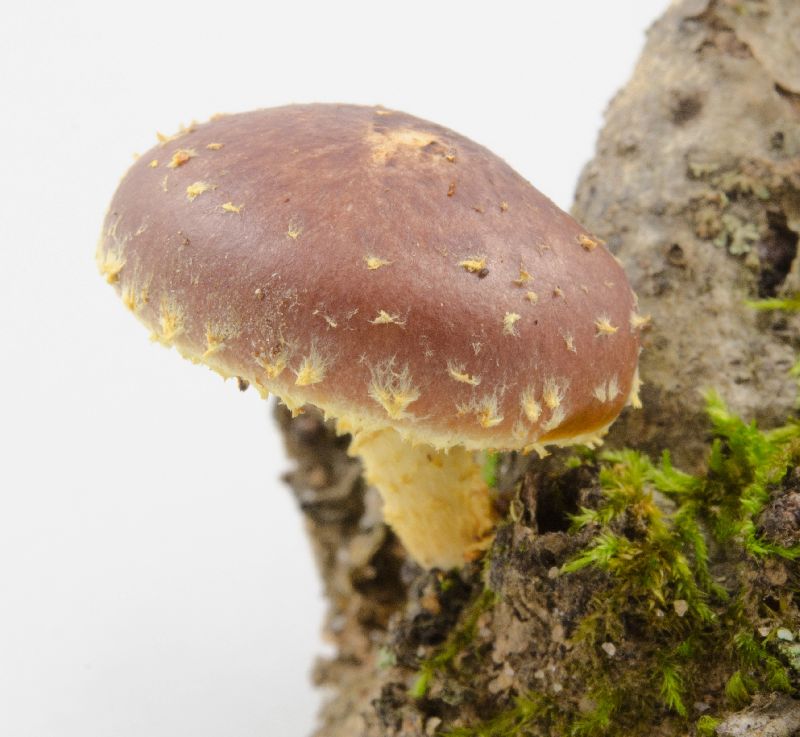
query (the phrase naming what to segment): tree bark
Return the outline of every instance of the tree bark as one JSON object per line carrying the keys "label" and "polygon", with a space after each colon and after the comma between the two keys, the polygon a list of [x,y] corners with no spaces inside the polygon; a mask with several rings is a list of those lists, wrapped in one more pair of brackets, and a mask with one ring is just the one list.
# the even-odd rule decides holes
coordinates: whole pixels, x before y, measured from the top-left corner
{"label": "tree bark", "polygon": [[[708,424],[698,389],[715,388],[737,413],[769,425],[784,421],[794,406],[795,388],[786,373],[796,359],[798,318],[755,312],[745,301],[785,293],[800,288],[797,248],[800,225],[800,3],[793,0],[685,0],[675,3],[649,31],[647,45],[630,82],[610,104],[595,156],[580,178],[574,209],[576,217],[603,239],[623,263],[640,300],[640,312],[653,316],[641,359],[644,410],[628,412],[613,428],[608,444],[642,448],[655,456],[668,447],[680,467],[701,469],[708,450]],[[589,465],[566,469],[559,455],[544,462],[511,455],[502,459],[498,479],[499,504],[506,516],[487,559],[454,572],[424,571],[413,564],[381,520],[378,495],[362,482],[359,461],[346,455],[348,437],[339,438],[312,409],[294,420],[279,406],[275,412],[297,469],[286,476],[304,512],[329,602],[325,631],[337,654],[315,666],[315,680],[331,694],[320,716],[319,737],[415,737],[483,723],[496,725],[494,734],[558,734],[544,715],[526,720],[515,699],[530,693],[544,694],[579,713],[593,710],[585,681],[574,678],[581,652],[571,640],[594,595],[608,583],[603,574],[587,570],[559,576],[560,567],[589,543],[590,532],[568,532],[568,514],[595,505],[600,494],[596,470]],[[696,713],[682,718],[666,709],[651,725],[627,724],[625,734],[686,735],[706,708],[722,717],[735,711],[710,666],[707,687]],[[748,568],[749,586],[800,586],[796,561],[781,571]],[[626,634],[630,652],[608,654],[635,661],[647,644],[647,632]],[[450,646],[451,663],[431,677],[430,662]],[[523,720],[505,726],[496,719],[505,712]],[[797,714],[797,701],[789,698],[778,701]],[[782,504],[789,498],[800,503],[800,493],[787,489]]]}
{"label": "tree bark", "polygon": [[705,422],[698,390],[716,389],[739,414],[770,424],[782,421],[794,405],[795,389],[785,378],[796,357],[798,322],[754,312],[746,301],[799,289],[797,249],[800,215],[800,4],[789,0],[685,0],[675,4],[649,32],[647,44],[630,83],[611,102],[593,161],[585,168],[578,185],[574,210],[576,217],[603,238],[625,266],[643,313],[652,315],[652,326],[641,356],[643,413],[629,413],[613,427],[612,442],[643,445],[656,453],[668,447],[685,466],[703,460]]}

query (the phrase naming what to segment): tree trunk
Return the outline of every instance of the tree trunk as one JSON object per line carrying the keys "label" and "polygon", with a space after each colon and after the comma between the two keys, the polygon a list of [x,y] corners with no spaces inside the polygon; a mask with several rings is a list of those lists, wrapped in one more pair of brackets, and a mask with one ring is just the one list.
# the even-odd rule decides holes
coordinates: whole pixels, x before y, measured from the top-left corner
{"label": "tree trunk", "polygon": [[[752,708],[767,721],[764,734],[790,735],[799,708],[796,699],[768,695],[773,687],[796,695],[798,673],[783,659],[775,637],[764,635],[764,660],[787,663],[790,684],[773,677],[763,689],[743,671],[744,692],[737,699],[735,675],[710,661],[702,674],[693,660],[676,661],[676,688],[689,700],[682,706],[670,698],[670,667],[645,619],[620,615],[618,628],[590,642],[581,633],[601,616],[598,602],[616,596],[612,574],[589,566],[565,575],[563,565],[592,545],[597,529],[570,530],[570,514],[603,506],[597,461],[564,464],[564,453],[544,461],[511,455],[500,460],[497,501],[506,517],[486,558],[457,572],[424,571],[407,560],[399,543],[382,523],[378,495],[362,482],[359,461],[346,456],[348,437],[338,438],[313,410],[292,420],[281,406],[275,411],[297,469],[287,476],[305,514],[330,605],[325,628],[337,655],[316,665],[315,680],[331,692],[320,718],[319,737],[412,737],[461,729],[464,735],[633,734],[680,735],[734,729],[748,695],[760,691]],[[674,4],[649,32],[647,44],[631,81],[611,102],[593,161],[586,167],[578,187],[574,214],[620,258],[640,299],[640,312],[652,315],[641,360],[644,410],[628,412],[613,428],[608,445],[639,447],[655,457],[668,447],[677,465],[700,473],[708,453],[708,423],[699,389],[716,388],[736,413],[771,426],[786,420],[797,393],[786,373],[795,361],[798,318],[755,312],[745,301],[800,288],[796,255],[800,222],[800,4],[795,0],[688,0]],[[757,560],[711,543],[711,573],[746,610],[736,632],[785,630],[800,638],[798,562],[782,556]],[[785,546],[800,542],[800,481],[791,473],[775,488],[760,524]],[[684,598],[651,607],[654,616],[684,624]],[[760,607],[763,600],[781,615],[773,623]],[[734,615],[720,602],[715,622]],[[649,681],[655,657],[661,680]],[[670,501],[656,496],[656,504],[669,512]],[[635,542],[639,533],[620,530]]]}

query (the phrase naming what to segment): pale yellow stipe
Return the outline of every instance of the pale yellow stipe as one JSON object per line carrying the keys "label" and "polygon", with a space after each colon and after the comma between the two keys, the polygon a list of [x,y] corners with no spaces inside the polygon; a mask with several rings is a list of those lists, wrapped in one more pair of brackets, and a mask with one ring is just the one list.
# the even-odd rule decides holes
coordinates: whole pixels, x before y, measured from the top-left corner
{"label": "pale yellow stipe", "polygon": [[488,488],[482,478],[479,454],[457,447],[445,452],[438,451],[428,444],[408,444],[395,430],[387,429],[357,434],[350,446],[350,453],[362,457],[367,481],[378,489],[383,500],[383,517],[398,536],[413,559],[426,568],[453,568],[475,558],[490,545],[496,520]]}

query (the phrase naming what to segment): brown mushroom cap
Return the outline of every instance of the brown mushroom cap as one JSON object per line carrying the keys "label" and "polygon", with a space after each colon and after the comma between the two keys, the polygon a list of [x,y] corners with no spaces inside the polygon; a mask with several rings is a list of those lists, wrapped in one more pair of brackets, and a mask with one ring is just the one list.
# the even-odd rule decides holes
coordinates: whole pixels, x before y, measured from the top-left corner
{"label": "brown mushroom cap", "polygon": [[98,254],[101,270],[156,338],[227,376],[238,376],[296,406],[311,402],[341,420],[345,429],[396,428],[405,438],[444,447],[515,449],[540,444],[581,442],[605,430],[635,391],[639,345],[635,301],[622,268],[602,244],[490,151],[441,126],[383,108],[320,104],[291,106],[219,117],[165,141],[137,160],[120,184],[108,212]]}

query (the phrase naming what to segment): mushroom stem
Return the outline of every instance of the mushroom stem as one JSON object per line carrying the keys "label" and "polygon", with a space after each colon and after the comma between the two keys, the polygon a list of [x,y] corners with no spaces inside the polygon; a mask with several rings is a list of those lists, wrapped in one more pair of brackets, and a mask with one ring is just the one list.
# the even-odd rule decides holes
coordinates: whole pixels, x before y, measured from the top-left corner
{"label": "mushroom stem", "polygon": [[491,544],[496,520],[489,489],[482,477],[481,465],[476,459],[476,453],[457,446],[444,453],[426,444],[413,445],[403,439],[394,429],[387,429],[358,433],[351,444],[350,453],[362,457],[367,482],[377,488],[383,500],[383,515],[386,522],[396,533],[413,559],[426,568],[453,568],[473,559]]}

